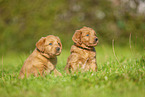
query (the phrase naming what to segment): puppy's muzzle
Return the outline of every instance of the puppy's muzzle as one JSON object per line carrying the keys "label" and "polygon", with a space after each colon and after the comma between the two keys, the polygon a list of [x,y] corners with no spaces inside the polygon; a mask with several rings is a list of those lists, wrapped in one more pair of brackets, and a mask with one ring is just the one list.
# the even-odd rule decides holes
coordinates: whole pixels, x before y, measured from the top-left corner
{"label": "puppy's muzzle", "polygon": [[93,39],[97,42],[98,40],[98,38]]}
{"label": "puppy's muzzle", "polygon": [[60,47],[56,47],[56,51],[60,51]]}

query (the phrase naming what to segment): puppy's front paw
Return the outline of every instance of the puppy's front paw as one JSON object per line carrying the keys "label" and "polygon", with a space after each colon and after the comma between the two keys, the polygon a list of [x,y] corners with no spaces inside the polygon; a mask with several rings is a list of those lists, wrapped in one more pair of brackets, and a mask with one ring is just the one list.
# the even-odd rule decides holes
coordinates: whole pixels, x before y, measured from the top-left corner
{"label": "puppy's front paw", "polygon": [[55,69],[54,71],[54,75],[57,76],[62,76],[62,74],[58,71]]}

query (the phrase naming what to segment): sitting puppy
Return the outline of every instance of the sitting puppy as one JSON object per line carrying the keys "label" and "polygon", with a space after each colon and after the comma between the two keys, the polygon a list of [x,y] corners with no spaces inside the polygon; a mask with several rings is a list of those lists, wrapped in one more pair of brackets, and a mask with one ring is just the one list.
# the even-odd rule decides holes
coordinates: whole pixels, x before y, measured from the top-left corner
{"label": "sitting puppy", "polygon": [[60,75],[61,77],[61,73],[56,70],[57,58],[56,56],[60,55],[62,47],[62,45],[60,39],[58,37],[51,35],[50,35],[46,37],[42,37],[36,44],[36,48],[31,55],[27,58],[22,67],[19,75],[19,78],[24,78],[25,76],[27,77],[31,75],[32,74],[37,77],[37,76],[41,75],[41,76],[49,74],[50,74],[53,70],[55,75]]}
{"label": "sitting puppy", "polygon": [[68,58],[66,67],[65,68],[66,72],[69,73],[70,73],[71,70],[71,73],[78,72],[80,68],[83,71],[97,71],[96,56],[96,52],[94,46],[96,46],[98,42],[98,37],[97,39],[96,34],[94,30],[88,27],[84,27],[79,30],[76,30],[76,31],[73,36],[72,39],[74,41],[74,45],[72,45],[71,50],[71,54]]}

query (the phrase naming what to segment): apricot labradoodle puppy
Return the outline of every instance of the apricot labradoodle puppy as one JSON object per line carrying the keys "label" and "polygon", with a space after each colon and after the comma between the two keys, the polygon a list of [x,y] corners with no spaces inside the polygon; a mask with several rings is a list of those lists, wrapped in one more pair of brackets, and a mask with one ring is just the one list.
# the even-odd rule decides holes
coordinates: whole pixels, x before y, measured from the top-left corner
{"label": "apricot labradoodle puppy", "polygon": [[53,70],[55,75],[60,75],[61,77],[61,73],[56,70],[57,58],[56,56],[60,55],[62,47],[62,45],[60,39],[56,36],[50,35],[46,37],[42,37],[36,44],[36,47],[32,54],[27,58],[22,67],[19,75],[19,78],[29,77],[31,74],[37,77],[37,76],[41,75],[42,76],[49,74],[50,74]]}
{"label": "apricot labradoodle puppy", "polygon": [[71,73],[77,72],[81,69],[83,71],[97,71],[96,54],[95,48],[93,48],[97,45],[98,41],[98,37],[97,39],[95,31],[91,28],[87,27],[84,27],[79,30],[76,30],[76,31],[73,36],[72,39],[74,41],[74,45],[72,45],[71,50],[70,49],[71,54],[68,58],[67,60],[67,64],[65,68],[66,72],[68,73],[72,72]]}

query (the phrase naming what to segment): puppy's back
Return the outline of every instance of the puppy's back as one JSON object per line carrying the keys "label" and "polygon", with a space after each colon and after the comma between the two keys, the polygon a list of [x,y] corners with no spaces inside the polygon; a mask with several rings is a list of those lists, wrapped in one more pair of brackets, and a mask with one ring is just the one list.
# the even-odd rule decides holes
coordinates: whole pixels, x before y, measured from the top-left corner
{"label": "puppy's back", "polygon": [[32,66],[36,63],[38,62],[36,62],[38,58],[37,59],[38,56],[35,50],[34,50],[32,54],[26,59],[20,71],[19,78],[24,78],[25,76],[28,77],[30,72],[34,72],[33,71],[34,66]]}

